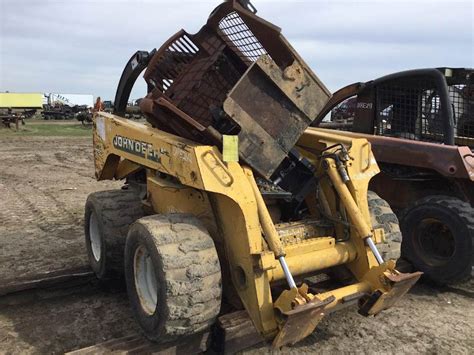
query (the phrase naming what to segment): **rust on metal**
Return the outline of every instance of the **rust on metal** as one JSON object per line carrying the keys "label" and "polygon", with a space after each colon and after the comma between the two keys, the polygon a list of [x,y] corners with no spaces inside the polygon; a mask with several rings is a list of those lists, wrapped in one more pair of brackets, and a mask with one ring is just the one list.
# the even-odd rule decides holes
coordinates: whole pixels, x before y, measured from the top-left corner
{"label": "rust on metal", "polygon": [[331,296],[322,301],[316,297],[302,305],[297,305],[294,309],[287,311],[281,313],[284,319],[284,324],[273,341],[272,346],[276,349],[288,344],[293,344],[306,337],[313,332],[319,322],[321,321],[325,314],[324,310],[326,306],[333,302],[336,297]]}
{"label": "rust on metal", "polygon": [[239,133],[239,141],[243,142],[240,149],[241,154],[247,163],[255,167],[262,176],[269,178],[274,170],[276,161],[281,162],[287,154],[291,150],[302,133],[310,124],[312,119],[322,107],[313,104],[322,94],[317,82],[307,74],[300,62],[295,62],[283,70],[266,54],[253,63],[229,93],[223,107],[226,114],[236,122],[241,129]]}
{"label": "rust on metal", "polygon": [[391,287],[389,291],[384,293],[379,297],[375,303],[368,311],[368,315],[374,315],[379,313],[385,309],[392,307],[400,298],[406,294],[419,279],[422,276],[423,272],[405,273],[395,273],[387,271],[384,276],[391,282]]}
{"label": "rust on metal", "polygon": [[[355,138],[359,137],[367,139],[370,143],[377,161],[402,165],[406,165],[435,170],[442,175],[450,177],[468,179],[474,182],[474,155],[468,146],[451,146],[434,143],[403,139],[403,144],[401,144],[401,138],[381,136],[343,131],[333,131],[337,134]],[[311,130],[317,128],[310,128]]]}
{"label": "rust on metal", "polygon": [[220,137],[217,133],[239,135],[239,152],[242,159],[256,170],[262,177],[269,178],[294,146],[298,138],[325,105],[331,94],[280,33],[280,29],[255,15],[255,10],[249,2],[227,1],[217,7],[211,14],[206,24],[195,35],[180,30],[160,47],[150,60],[144,76],[149,88],[149,93],[139,104],[152,126],[204,144],[213,143]]}

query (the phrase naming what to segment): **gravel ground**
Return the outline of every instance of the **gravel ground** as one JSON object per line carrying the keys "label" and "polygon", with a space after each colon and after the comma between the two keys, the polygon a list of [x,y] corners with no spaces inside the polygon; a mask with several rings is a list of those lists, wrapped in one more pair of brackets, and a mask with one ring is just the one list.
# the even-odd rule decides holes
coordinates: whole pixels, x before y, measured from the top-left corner
{"label": "gravel ground", "polygon": [[[84,200],[90,192],[119,187],[117,182],[96,182],[93,175],[91,139],[71,137],[11,137],[0,134],[0,251],[0,284],[20,278],[34,278],[47,272],[87,265],[82,230]],[[426,285],[418,285],[395,307],[374,318],[365,318],[358,315],[355,309],[346,309],[327,316],[320,324],[314,334],[293,347],[281,349],[281,353],[339,353],[474,354],[474,286],[472,282],[457,288],[436,289]],[[61,353],[137,332],[123,287],[105,289],[94,283],[71,290],[45,293],[39,292],[31,299],[0,298],[0,353]],[[264,344],[245,352],[252,353],[270,353],[270,348]]]}

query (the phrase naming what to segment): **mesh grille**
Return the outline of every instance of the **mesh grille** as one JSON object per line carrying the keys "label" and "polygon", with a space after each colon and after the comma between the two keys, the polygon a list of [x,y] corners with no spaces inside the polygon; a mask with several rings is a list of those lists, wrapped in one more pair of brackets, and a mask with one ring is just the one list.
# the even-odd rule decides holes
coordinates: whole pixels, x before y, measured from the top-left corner
{"label": "mesh grille", "polygon": [[[199,46],[193,41],[193,37],[183,33],[174,38],[168,47],[159,51],[159,58],[150,70],[149,83],[167,96],[173,104],[205,126],[212,124],[213,118],[212,109],[221,107],[228,93],[240,78],[248,65],[252,63],[267,52],[237,12],[233,11],[219,21],[216,35],[209,33],[203,38],[197,38]],[[244,63],[236,60],[235,56],[239,57]]]}
{"label": "mesh grille", "polygon": [[449,95],[452,106],[455,126],[455,140],[458,145],[467,145],[473,147],[474,143],[474,85],[453,85],[449,87]]}
{"label": "mesh grille", "polygon": [[196,56],[199,50],[198,48],[186,34],[185,34],[175,39],[163,53],[153,69],[153,76],[150,80],[155,87],[159,88],[162,92],[166,92],[174,82],[187,67]]}
{"label": "mesh grille", "polygon": [[[376,109],[376,134],[392,136],[409,139],[440,143],[444,143],[445,122],[447,118],[443,115],[440,97],[434,82],[424,79],[411,78],[379,85],[376,91],[377,104]],[[473,146],[474,136],[473,99],[473,90],[464,85],[453,85],[448,87],[451,107],[454,119],[454,132],[456,144]]]}
{"label": "mesh grille", "polygon": [[[185,112],[191,114],[202,124],[206,126],[212,124],[212,117],[210,109],[213,107],[220,107],[225,99],[227,94],[233,86],[238,80],[241,74],[236,71],[231,65],[227,64],[227,60],[225,56],[220,56],[213,65],[211,70],[200,69],[200,65],[196,65],[193,69],[194,72],[189,72],[183,84],[193,90],[182,90],[186,97],[181,98],[179,97],[176,99],[181,103],[177,106]],[[207,58],[203,62],[208,63]],[[179,96],[179,91],[176,92]]]}
{"label": "mesh grille", "polygon": [[441,115],[440,99],[438,94],[435,89],[435,83],[429,80],[417,78],[409,78],[379,85],[376,90],[376,134],[423,141],[444,142],[444,131],[443,118]]}
{"label": "mesh grille", "polygon": [[218,26],[221,35],[231,49],[234,50],[241,59],[248,63],[256,61],[261,55],[267,54],[267,52],[239,15],[237,12],[231,12],[220,21]]}

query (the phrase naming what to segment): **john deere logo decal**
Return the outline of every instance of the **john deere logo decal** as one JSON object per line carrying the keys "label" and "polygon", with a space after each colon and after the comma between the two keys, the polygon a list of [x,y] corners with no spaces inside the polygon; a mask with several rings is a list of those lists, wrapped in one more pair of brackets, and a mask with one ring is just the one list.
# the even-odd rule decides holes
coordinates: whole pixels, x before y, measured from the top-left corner
{"label": "john deere logo decal", "polygon": [[113,145],[115,148],[125,152],[127,152],[137,156],[155,161],[160,163],[160,153],[156,151],[151,143],[136,140],[125,137],[118,135],[113,138]]}

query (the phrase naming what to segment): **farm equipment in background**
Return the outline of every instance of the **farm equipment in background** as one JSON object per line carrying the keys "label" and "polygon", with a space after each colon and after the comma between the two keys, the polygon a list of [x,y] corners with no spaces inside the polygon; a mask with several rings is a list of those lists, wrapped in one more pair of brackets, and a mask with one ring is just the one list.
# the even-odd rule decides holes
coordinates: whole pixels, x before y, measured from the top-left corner
{"label": "farm equipment in background", "polygon": [[54,105],[47,104],[43,105],[42,116],[44,120],[69,120],[74,118],[76,113],[74,109],[68,105],[59,103],[52,104]]}
{"label": "farm equipment in background", "polygon": [[[84,105],[76,108],[75,118],[83,124],[91,124],[93,121],[93,114],[92,109]],[[137,101],[127,104],[125,112],[122,117],[130,119],[134,119],[136,120],[145,118],[138,104],[139,100],[135,100]],[[111,101],[104,101],[104,112],[110,113],[114,111],[113,105]]]}
{"label": "farm equipment in background", "polygon": [[70,120],[76,118],[82,122],[89,120],[91,123],[91,115],[87,113],[92,104],[93,95],[84,94],[67,94],[45,93],[44,95],[46,102],[43,106],[42,116],[44,120]]}
{"label": "farm equipment in background", "polygon": [[[294,343],[308,336],[327,312],[357,303],[362,316],[374,315],[391,306],[411,288],[422,273],[401,273],[395,268],[400,234],[396,217],[384,200],[368,190],[369,181],[379,170],[367,141],[307,128],[329,100],[331,94],[281,34],[279,28],[255,15],[256,9],[247,1],[227,1],[216,8],[199,32],[193,35],[181,30],[153,52],[138,51],[128,62],[118,86],[114,113],[96,112],[93,126],[94,155],[97,180],[125,179],[125,186],[120,190],[97,192],[88,196],[85,209],[86,245],[91,267],[100,279],[124,272],[133,313],[146,336],[155,342],[167,342],[208,330],[220,315],[232,318],[233,311],[245,310],[259,333],[276,347]],[[149,92],[139,103],[148,123],[144,124],[122,118],[134,83],[143,69]]]}
{"label": "farm equipment in background", "polygon": [[82,122],[92,122],[92,114],[90,108],[86,105],[77,105],[71,106],[63,104],[56,103],[55,105],[49,105],[47,104],[43,105],[42,116],[44,120],[70,120],[75,118]]}
{"label": "farm equipment in background", "polygon": [[140,103],[141,99],[130,101],[127,105],[124,117],[130,119],[145,119],[145,117],[142,112],[140,108]]}
{"label": "farm equipment in background", "polygon": [[114,106],[113,102],[109,100],[105,100],[104,102],[103,100],[103,111],[106,112],[111,113],[113,112]]}
{"label": "farm equipment in background", "polygon": [[87,106],[88,105],[85,105],[78,107],[77,111],[75,114],[75,118],[79,121],[84,125],[93,123],[92,122],[93,113],[92,115],[92,109]]}
{"label": "farm equipment in background", "polygon": [[6,128],[11,128],[11,124],[15,124],[17,131],[19,128],[19,121],[23,125],[25,125],[25,119],[31,118],[36,114],[37,110],[35,109],[17,109],[13,110],[9,109],[0,109],[0,119]]}
{"label": "farm equipment in background", "polygon": [[352,127],[354,117],[356,108],[357,102],[354,97],[344,101],[332,109],[330,113],[330,120],[322,122],[325,128],[339,128]]}
{"label": "farm equipment in background", "polygon": [[105,112],[117,114],[117,115],[130,119],[145,119],[145,117],[139,105],[142,99],[138,99],[136,100],[128,101],[123,111],[119,113],[116,112],[117,107],[110,101],[109,100],[110,104],[106,105],[107,109],[104,110]]}
{"label": "farm equipment in background", "polygon": [[14,93],[6,92],[4,93],[0,93],[0,119],[5,127],[10,128],[11,124],[14,123],[18,131],[19,127],[20,120],[23,126],[25,124],[24,120],[30,118],[36,114],[37,110],[42,107],[42,94],[36,93]]}
{"label": "farm equipment in background", "polygon": [[[470,277],[473,264],[474,232],[474,154],[474,69],[450,68],[412,70],[393,74],[368,82],[349,85],[337,91],[312,124],[324,128],[338,128],[348,132],[337,131],[333,133],[352,138],[364,138],[370,142],[382,172],[371,180],[370,189],[376,192],[390,204],[398,213],[403,234],[402,255],[434,282],[442,284],[463,281]],[[321,121],[336,107],[348,108],[347,100],[356,105],[351,124]],[[317,130],[322,133],[330,131]]]}

